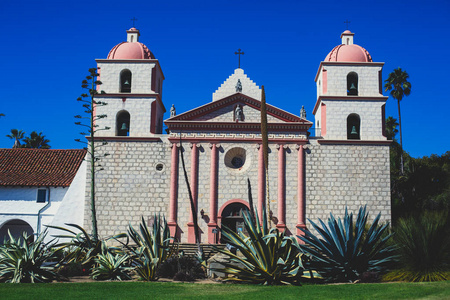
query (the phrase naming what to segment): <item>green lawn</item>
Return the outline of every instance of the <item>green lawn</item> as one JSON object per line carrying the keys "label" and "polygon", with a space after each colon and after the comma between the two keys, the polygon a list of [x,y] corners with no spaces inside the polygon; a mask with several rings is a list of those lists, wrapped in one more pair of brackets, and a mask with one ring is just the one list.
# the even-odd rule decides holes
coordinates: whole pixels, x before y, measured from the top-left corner
{"label": "green lawn", "polygon": [[423,283],[400,283],[366,284],[323,285],[285,286],[267,286],[224,284],[206,284],[151,282],[99,282],[75,283],[27,284],[0,284],[0,294],[2,299],[247,299],[267,300],[272,299],[398,299],[450,299],[450,281],[443,282]]}

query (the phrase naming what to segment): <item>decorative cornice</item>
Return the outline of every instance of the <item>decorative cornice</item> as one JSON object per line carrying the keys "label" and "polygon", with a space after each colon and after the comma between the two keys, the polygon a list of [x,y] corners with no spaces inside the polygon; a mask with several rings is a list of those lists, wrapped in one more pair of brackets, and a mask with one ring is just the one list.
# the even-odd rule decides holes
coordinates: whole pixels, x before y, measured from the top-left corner
{"label": "decorative cornice", "polygon": [[321,140],[317,140],[319,144],[330,145],[336,145],[340,144],[347,145],[389,145],[393,142],[390,140],[385,140],[387,141],[379,140],[328,140],[325,139]]}
{"label": "decorative cornice", "polygon": [[[163,112],[166,112],[166,109],[161,99],[161,95],[157,93],[145,93],[141,94],[133,93],[107,93],[103,94],[98,94],[93,98],[120,98],[124,103],[127,99],[134,98],[152,98],[156,99],[156,100],[163,110]],[[150,99],[148,100],[152,100],[154,99]]]}
{"label": "decorative cornice", "polygon": [[[187,131],[200,130],[205,130],[236,131],[254,131],[261,132],[261,123],[239,122],[217,122],[195,121],[165,121],[166,124],[171,132]],[[304,132],[306,133],[313,124],[310,122],[291,122],[287,123],[268,123],[268,130],[275,131],[287,131]]]}
{"label": "decorative cornice", "polygon": [[159,63],[158,59],[96,59],[94,60],[98,63],[140,63],[138,64],[147,63],[155,63],[159,64]]}
{"label": "decorative cornice", "polygon": [[383,62],[328,62],[322,61],[319,66],[318,70],[315,77],[315,82],[317,82],[318,77],[322,67],[329,66],[374,66],[378,66],[383,67],[385,63]]}
{"label": "decorative cornice", "polygon": [[313,111],[313,115],[315,115],[321,101],[325,101],[323,100],[330,101],[386,101],[389,97],[381,95],[382,96],[346,96],[348,95],[340,96],[332,96],[323,95],[319,96],[314,107]]}
{"label": "decorative cornice", "polygon": [[[262,138],[234,138],[212,137],[183,137],[182,140],[188,142],[202,143],[215,142],[213,143],[222,142],[248,142],[257,143],[256,147],[258,150],[262,142]],[[295,138],[289,139],[273,138],[269,138],[269,143],[281,143],[292,144],[290,143],[297,144],[305,144],[309,141],[307,139]],[[179,137],[175,137],[167,139],[171,142],[179,141]]]}

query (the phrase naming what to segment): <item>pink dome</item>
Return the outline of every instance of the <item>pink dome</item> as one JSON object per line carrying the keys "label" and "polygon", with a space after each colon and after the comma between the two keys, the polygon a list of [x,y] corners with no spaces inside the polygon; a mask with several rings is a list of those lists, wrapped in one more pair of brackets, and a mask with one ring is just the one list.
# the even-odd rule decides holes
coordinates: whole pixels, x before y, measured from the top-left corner
{"label": "pink dome", "polygon": [[122,42],[111,49],[106,59],[122,59],[126,60],[131,59],[154,59],[154,56],[148,48],[143,44],[139,42]]}
{"label": "pink dome", "polygon": [[348,45],[341,44],[332,49],[330,53],[326,57],[324,61],[327,62],[372,62],[372,58],[368,51],[362,47],[358,45],[354,44]]}

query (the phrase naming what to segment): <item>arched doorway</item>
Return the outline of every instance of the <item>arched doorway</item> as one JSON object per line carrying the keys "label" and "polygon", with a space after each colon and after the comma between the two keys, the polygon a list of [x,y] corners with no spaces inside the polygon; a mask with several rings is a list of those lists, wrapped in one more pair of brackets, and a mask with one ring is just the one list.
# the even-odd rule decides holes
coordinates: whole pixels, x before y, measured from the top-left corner
{"label": "arched doorway", "polygon": [[[220,215],[221,221],[221,226],[225,226],[236,232],[242,231],[245,235],[247,232],[244,225],[243,211],[248,210],[248,205],[244,200],[231,200],[224,204],[222,207]],[[221,236],[220,243],[225,243]]]}
{"label": "arched doorway", "polygon": [[8,221],[1,226],[0,231],[0,244],[3,244],[5,237],[8,237],[8,230],[9,230],[11,234],[15,239],[21,237],[23,232],[26,232],[34,241],[34,235],[33,237],[34,232],[31,226],[26,222],[18,219],[16,219]]}

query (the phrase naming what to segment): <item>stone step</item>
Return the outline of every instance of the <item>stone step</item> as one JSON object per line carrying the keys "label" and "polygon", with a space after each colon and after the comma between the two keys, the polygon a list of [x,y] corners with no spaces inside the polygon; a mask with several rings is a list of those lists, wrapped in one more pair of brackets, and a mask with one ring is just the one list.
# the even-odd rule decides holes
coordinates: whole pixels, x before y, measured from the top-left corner
{"label": "stone step", "polygon": [[[192,256],[196,256],[198,251],[197,244],[187,243],[179,243],[178,246],[178,252],[179,254],[182,250],[184,254],[185,255]],[[201,244],[202,249],[206,260],[207,260],[215,254],[218,252],[214,249],[214,247],[221,248],[221,249],[225,248],[225,245],[219,244],[215,245],[211,244]]]}

